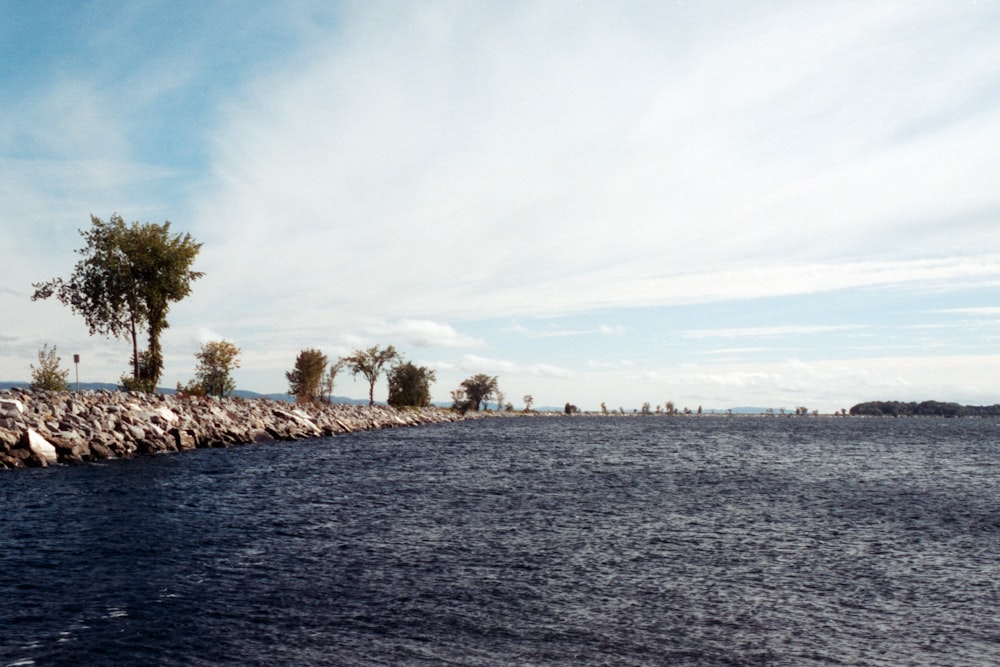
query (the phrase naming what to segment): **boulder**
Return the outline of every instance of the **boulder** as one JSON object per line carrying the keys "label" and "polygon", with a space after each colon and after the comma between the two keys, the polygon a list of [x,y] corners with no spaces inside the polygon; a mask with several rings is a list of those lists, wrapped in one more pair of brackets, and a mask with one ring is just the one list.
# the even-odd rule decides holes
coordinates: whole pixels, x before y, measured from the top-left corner
{"label": "boulder", "polygon": [[21,439],[21,437],[18,432],[4,428],[0,428],[0,451],[7,451],[17,446]]}
{"label": "boulder", "polygon": [[90,448],[93,458],[101,460],[115,458],[115,456],[111,449],[101,442],[97,441],[90,442]]}
{"label": "boulder", "polygon": [[196,448],[196,439],[192,431],[175,428],[170,430],[170,434],[174,437],[176,449],[179,451],[191,450]]}
{"label": "boulder", "polygon": [[275,438],[270,433],[263,429],[252,431],[251,441],[256,444],[275,442]]}
{"label": "boulder", "polygon": [[34,429],[30,428],[26,432],[25,437],[27,448],[41,465],[45,466],[58,461],[57,449]]}
{"label": "boulder", "polygon": [[19,414],[23,414],[25,410],[24,403],[17,399],[0,398],[0,413],[11,411]]}

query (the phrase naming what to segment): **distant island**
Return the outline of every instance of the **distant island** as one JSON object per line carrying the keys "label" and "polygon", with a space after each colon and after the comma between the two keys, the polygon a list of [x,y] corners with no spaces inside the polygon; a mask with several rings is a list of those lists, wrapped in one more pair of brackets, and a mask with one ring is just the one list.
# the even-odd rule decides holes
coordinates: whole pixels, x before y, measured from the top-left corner
{"label": "distant island", "polygon": [[952,402],[927,401],[919,402],[879,401],[872,401],[858,404],[850,408],[849,413],[853,416],[890,416],[894,417],[911,416],[966,417],[1000,417],[1000,404],[988,406],[980,406],[962,405]]}

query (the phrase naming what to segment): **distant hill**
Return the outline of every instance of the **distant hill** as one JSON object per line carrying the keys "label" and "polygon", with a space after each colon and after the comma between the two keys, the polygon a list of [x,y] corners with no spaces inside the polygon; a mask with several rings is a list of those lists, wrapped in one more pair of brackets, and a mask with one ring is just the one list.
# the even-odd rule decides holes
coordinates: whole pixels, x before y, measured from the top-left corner
{"label": "distant hill", "polygon": [[27,389],[30,387],[30,384],[25,382],[0,382],[0,390],[16,388]]}

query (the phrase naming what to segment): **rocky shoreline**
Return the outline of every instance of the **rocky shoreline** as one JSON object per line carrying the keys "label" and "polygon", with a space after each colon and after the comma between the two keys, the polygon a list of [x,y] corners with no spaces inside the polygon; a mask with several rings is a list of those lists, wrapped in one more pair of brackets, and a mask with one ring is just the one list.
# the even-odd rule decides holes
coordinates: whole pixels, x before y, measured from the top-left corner
{"label": "rocky shoreline", "polygon": [[459,421],[475,415],[463,416],[454,411],[435,408],[398,410],[387,406],[322,405],[304,406],[265,399],[219,399],[105,391],[65,392],[41,392],[13,389],[0,392],[0,469],[5,469],[75,463],[195,449],[302,439],[349,432]]}

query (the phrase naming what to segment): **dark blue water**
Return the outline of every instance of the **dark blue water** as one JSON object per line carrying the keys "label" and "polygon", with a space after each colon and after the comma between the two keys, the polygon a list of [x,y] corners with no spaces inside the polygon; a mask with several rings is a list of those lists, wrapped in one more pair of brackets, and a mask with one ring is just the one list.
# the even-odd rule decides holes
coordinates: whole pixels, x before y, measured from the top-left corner
{"label": "dark blue water", "polygon": [[329,439],[188,453],[77,467],[7,472],[0,477],[0,665],[1000,665],[1000,420],[752,418],[574,418],[494,420],[358,434]]}

